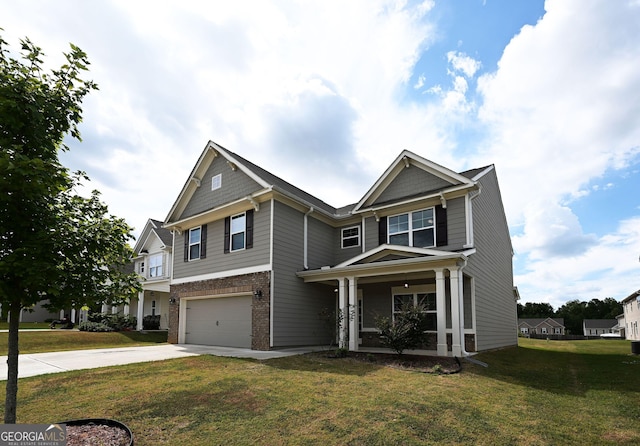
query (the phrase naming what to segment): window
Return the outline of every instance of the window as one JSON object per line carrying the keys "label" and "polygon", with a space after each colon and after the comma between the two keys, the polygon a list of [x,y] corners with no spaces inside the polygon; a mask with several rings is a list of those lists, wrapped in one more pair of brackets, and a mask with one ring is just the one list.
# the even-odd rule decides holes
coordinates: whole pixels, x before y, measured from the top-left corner
{"label": "window", "polygon": [[149,277],[163,277],[163,254],[156,254],[149,257]]}
{"label": "window", "polygon": [[195,260],[200,258],[201,248],[201,227],[197,227],[189,230],[188,249],[188,260]]}
{"label": "window", "polygon": [[554,327],[554,334],[563,334],[561,333],[561,329],[560,327],[556,327],[555,329]]}
{"label": "window", "polygon": [[354,247],[355,246],[360,246],[360,226],[353,226],[355,227],[343,228],[342,231],[342,248]]}
{"label": "window", "polygon": [[541,333],[543,334],[547,334],[547,327],[542,327],[541,329]]}
{"label": "window", "polygon": [[212,177],[212,184],[211,189],[212,191],[221,188],[221,174],[218,174]]}
{"label": "window", "polygon": [[231,217],[231,243],[230,250],[233,251],[241,250],[245,248],[246,218],[245,213]]}
{"label": "window", "polygon": [[421,247],[430,247],[435,246],[435,229],[434,208],[428,208],[428,209],[417,211],[410,213],[388,217],[388,243],[398,245]]}
{"label": "window", "polygon": [[406,306],[421,306],[426,317],[427,321],[427,331],[437,331],[437,317],[436,294],[435,292],[418,292],[414,293],[393,294],[393,316],[395,320],[396,315],[402,311]]}
{"label": "window", "polygon": [[139,273],[140,275],[144,275],[145,268],[145,264],[144,261],[139,263]]}
{"label": "window", "polygon": [[152,300],[151,305],[151,315],[154,316],[156,315],[156,301],[154,300]]}

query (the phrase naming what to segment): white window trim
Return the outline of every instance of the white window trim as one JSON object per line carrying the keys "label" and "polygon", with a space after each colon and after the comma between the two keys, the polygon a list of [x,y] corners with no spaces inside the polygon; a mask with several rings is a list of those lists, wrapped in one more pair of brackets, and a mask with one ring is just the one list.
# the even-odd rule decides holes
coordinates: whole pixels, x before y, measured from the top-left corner
{"label": "white window trim", "polygon": [[[189,231],[188,238],[189,236],[188,253],[188,261],[191,261],[200,260],[201,256],[202,244],[201,245],[202,239],[202,226],[197,226],[199,227],[190,228]],[[191,232],[195,230],[200,230],[198,242],[196,243],[191,243]],[[191,258],[191,247],[197,245],[199,245],[199,253],[198,257],[194,258]]]}
{"label": "white window trim", "polygon": [[[229,243],[230,244],[229,249],[230,252],[236,252],[241,251],[246,249],[246,212],[245,212],[231,216],[229,228],[230,232]],[[241,231],[233,232],[233,220],[240,217],[244,217],[244,229]],[[241,232],[243,235],[243,244],[242,248],[233,249],[233,238],[234,234],[240,234]]]}
{"label": "white window trim", "polygon": [[[391,215],[387,219],[387,243],[391,244],[390,239],[392,235],[396,235],[403,234],[407,233],[409,238],[408,246],[413,247],[414,245],[413,238],[413,234],[415,230],[413,228],[413,221],[412,214],[416,212],[420,212],[425,211],[431,209],[433,217],[433,225],[416,229],[417,230],[424,230],[432,228],[433,230],[433,245],[424,247],[427,248],[436,247],[436,221],[435,207],[431,206],[423,209],[419,209],[414,211]],[[391,234],[390,228],[391,222],[391,218],[401,216],[406,214],[408,217],[408,230]]]}
{"label": "white window trim", "polygon": [[[160,278],[164,277],[164,257],[163,253],[155,253],[149,255],[149,278]],[[156,258],[159,257],[160,261],[159,265],[153,266],[152,263],[152,259]],[[160,274],[153,275],[153,271],[159,269]]]}
{"label": "white window trim", "polygon": [[[413,294],[413,305],[417,305],[417,295],[419,294],[436,293],[436,289],[435,285],[423,285],[404,287],[392,287],[391,300],[391,305],[392,321],[395,321],[395,317],[394,298],[397,295],[402,295]],[[436,304],[436,310],[425,311],[425,313],[436,314],[437,316],[438,309]],[[427,330],[427,332],[434,333],[437,331],[435,330]]]}
{"label": "white window trim", "polygon": [[[358,247],[361,246],[361,233],[359,224],[354,226],[347,227],[341,229],[341,247],[342,249]],[[357,244],[344,247],[346,246],[344,244],[345,240],[345,231],[351,230],[353,229],[357,229],[357,235],[353,236],[348,236],[346,239],[357,239]]]}
{"label": "white window trim", "polygon": [[221,188],[222,182],[222,174],[216,174],[218,175],[214,175],[212,178],[211,190],[213,191]]}

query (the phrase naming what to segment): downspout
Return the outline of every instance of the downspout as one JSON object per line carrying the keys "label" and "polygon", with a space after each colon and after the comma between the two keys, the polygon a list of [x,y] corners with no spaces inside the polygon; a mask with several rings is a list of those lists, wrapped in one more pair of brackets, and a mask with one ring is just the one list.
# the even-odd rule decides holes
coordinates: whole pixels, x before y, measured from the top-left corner
{"label": "downspout", "polygon": [[304,238],[303,243],[303,264],[304,270],[309,270],[308,261],[308,216],[314,211],[314,207],[310,207],[308,211],[304,214],[303,237]]}

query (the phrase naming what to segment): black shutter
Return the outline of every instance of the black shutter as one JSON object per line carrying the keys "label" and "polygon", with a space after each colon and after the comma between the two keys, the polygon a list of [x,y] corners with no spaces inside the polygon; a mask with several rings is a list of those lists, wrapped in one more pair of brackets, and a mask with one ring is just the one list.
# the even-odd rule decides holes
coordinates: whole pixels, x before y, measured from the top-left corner
{"label": "black shutter", "polygon": [[200,257],[201,259],[206,258],[206,252],[207,232],[207,226],[206,224],[201,226],[201,238]]}
{"label": "black shutter", "polygon": [[246,248],[249,249],[253,247],[253,236],[254,210],[248,210],[246,213]]}
{"label": "black shutter", "polygon": [[387,242],[387,217],[381,217],[379,220],[379,245],[386,244]]}
{"label": "black shutter", "polygon": [[435,207],[436,227],[436,246],[444,246],[448,244],[447,221],[447,209],[442,207],[442,205],[438,205]]}
{"label": "black shutter", "polygon": [[224,223],[224,253],[229,253],[230,247],[230,217],[226,217]]}
{"label": "black shutter", "polygon": [[189,258],[189,230],[185,230],[184,233],[184,262],[187,262]]}

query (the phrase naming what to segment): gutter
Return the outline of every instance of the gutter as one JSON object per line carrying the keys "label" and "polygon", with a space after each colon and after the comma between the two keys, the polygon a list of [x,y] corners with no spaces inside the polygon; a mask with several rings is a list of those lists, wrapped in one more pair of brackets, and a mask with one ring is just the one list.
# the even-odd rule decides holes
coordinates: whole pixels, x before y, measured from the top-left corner
{"label": "gutter", "polygon": [[308,211],[304,214],[303,233],[303,267],[305,271],[309,269],[308,264],[308,216],[314,211],[314,207],[310,207]]}

